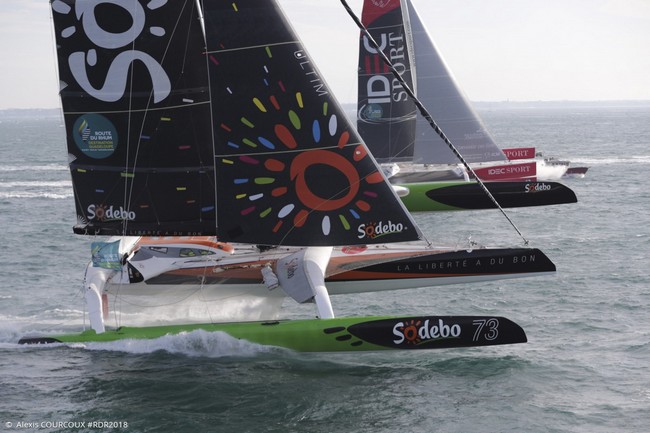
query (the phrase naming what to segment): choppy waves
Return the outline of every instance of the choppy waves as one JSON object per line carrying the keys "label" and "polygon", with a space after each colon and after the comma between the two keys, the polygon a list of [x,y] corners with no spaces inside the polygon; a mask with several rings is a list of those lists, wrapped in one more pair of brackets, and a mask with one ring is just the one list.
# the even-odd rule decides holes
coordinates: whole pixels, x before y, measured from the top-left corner
{"label": "choppy waves", "polygon": [[52,164],[30,165],[22,165],[19,164],[15,165],[0,165],[0,175],[6,172],[46,172],[50,171],[57,172],[65,172],[69,169],[65,165],[59,164]]}
{"label": "choppy waves", "polygon": [[223,332],[209,332],[200,330],[173,335],[168,335],[154,339],[131,339],[100,343],[89,343],[83,346],[89,350],[104,350],[139,354],[152,353],[161,351],[195,357],[196,356],[216,358],[234,356],[250,357],[262,353],[285,351],[281,349],[259,345],[234,338]]}
{"label": "choppy waves", "polygon": [[73,196],[71,181],[58,180],[60,181],[18,181],[0,182],[0,199],[31,198],[65,199]]}
{"label": "choppy waves", "polygon": [[592,166],[597,165],[645,165],[650,164],[650,156],[646,155],[640,155],[638,156],[618,156],[614,157],[610,156],[596,157],[591,157],[587,158],[583,157],[579,157],[571,158],[571,166],[588,165]]}
{"label": "choppy waves", "polygon": [[0,165],[0,199],[30,199],[35,198],[58,199],[65,199],[73,196],[72,186],[67,167],[61,164],[44,164],[42,165]]}
{"label": "choppy waves", "polygon": [[[224,334],[199,331],[156,339],[68,345],[19,346],[16,341],[26,335],[53,335],[77,332],[84,326],[82,297],[78,296],[92,237],[76,238],[69,231],[74,204],[46,194],[72,195],[66,163],[50,164],[61,156],[65,143],[41,140],[46,155],[30,166],[27,146],[8,145],[25,154],[0,160],[0,193],[26,196],[1,200],[0,217],[6,222],[0,258],[0,388],[3,394],[3,421],[109,419],[129,422],[129,431],[197,431],[376,432],[566,432],[575,433],[647,431],[649,423],[650,383],[645,365],[650,357],[648,272],[650,211],[643,180],[650,159],[648,121],[650,109],[631,116],[616,116],[615,126],[600,124],[606,113],[579,123],[560,112],[534,123],[505,111],[492,114],[515,144],[529,143],[576,166],[592,166],[585,178],[566,181],[579,197],[578,203],[544,208],[524,208],[508,211],[527,236],[557,264],[557,275],[524,279],[333,297],[334,310],[340,317],[364,314],[503,314],[526,329],[528,344],[420,352],[349,354],[295,354],[236,340]],[[424,233],[439,240],[472,238],[485,245],[502,246],[512,232],[498,212],[423,213],[415,217]],[[299,305],[295,311],[313,314],[312,305]],[[552,140],[544,132],[563,133]],[[613,146],[623,141],[635,145]]]}

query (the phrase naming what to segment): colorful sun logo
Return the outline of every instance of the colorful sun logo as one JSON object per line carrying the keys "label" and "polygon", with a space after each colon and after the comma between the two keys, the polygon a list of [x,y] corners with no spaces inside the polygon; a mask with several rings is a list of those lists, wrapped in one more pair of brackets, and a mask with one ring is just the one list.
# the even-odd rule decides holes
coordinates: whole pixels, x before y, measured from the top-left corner
{"label": "colorful sun logo", "polygon": [[402,326],[398,328],[402,333],[407,344],[411,344],[415,345],[419,344],[422,340],[419,334],[419,330],[422,324],[420,320],[412,319],[408,321]]}
{"label": "colorful sun logo", "polygon": [[[317,224],[322,234],[327,236],[334,231],[351,230],[354,222],[371,210],[379,194],[377,186],[385,182],[362,143],[352,143],[347,121],[341,119],[337,110],[332,110],[327,98],[305,98],[302,91],[289,92],[282,81],[277,81],[276,92],[252,98],[249,115],[240,117],[237,124],[221,124],[220,128],[228,138],[226,144],[230,156],[220,158],[221,164],[232,167],[231,172],[238,174],[231,180],[240,218],[255,216],[262,221],[274,220],[270,225],[273,233],[282,233],[291,229]],[[266,83],[273,82],[268,75],[269,65],[264,65]],[[271,90],[269,83],[264,90]]]}
{"label": "colorful sun logo", "polygon": [[102,204],[98,205],[94,205],[94,218],[95,219],[102,222],[106,220],[106,216],[107,206],[108,205]]}

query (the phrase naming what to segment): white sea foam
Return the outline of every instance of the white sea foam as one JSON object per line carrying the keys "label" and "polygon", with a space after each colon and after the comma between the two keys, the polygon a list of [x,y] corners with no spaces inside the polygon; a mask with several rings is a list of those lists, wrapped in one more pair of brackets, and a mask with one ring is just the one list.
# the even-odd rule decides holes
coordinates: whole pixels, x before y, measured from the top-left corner
{"label": "white sea foam", "polygon": [[260,345],[243,340],[237,339],[223,332],[209,332],[202,329],[189,332],[185,332],[175,335],[167,335],[154,339],[127,339],[110,342],[92,343],[84,344],[88,350],[103,350],[124,352],[136,354],[152,353],[158,351],[163,351],[190,356],[212,357],[216,358],[234,356],[243,356],[248,357],[263,353],[273,352],[281,349]]}
{"label": "white sea foam", "polygon": [[72,192],[68,193],[39,192],[16,191],[14,192],[0,192],[0,199],[30,198],[44,198],[57,200],[60,199],[65,199],[69,198],[73,196]]}
{"label": "white sea foam", "polygon": [[641,156],[613,157],[600,157],[586,158],[582,157],[570,158],[572,166],[587,165],[602,165],[625,164],[630,164],[643,165],[650,164],[650,156],[639,155]]}
{"label": "white sea foam", "polygon": [[11,172],[22,171],[26,172],[33,171],[67,171],[68,167],[63,164],[53,164],[31,165],[22,165],[16,164],[14,165],[0,165],[0,172]]}
{"label": "white sea foam", "polygon": [[0,198],[8,199],[17,198],[38,198],[61,199],[69,198],[73,196],[72,184],[70,180],[11,180],[13,181],[0,182]]}
{"label": "white sea foam", "polygon": [[18,188],[22,187],[35,188],[39,187],[46,188],[63,188],[63,187],[71,189],[72,187],[72,182],[69,180],[56,180],[44,181],[40,180],[38,181],[16,181],[0,182],[0,188]]}

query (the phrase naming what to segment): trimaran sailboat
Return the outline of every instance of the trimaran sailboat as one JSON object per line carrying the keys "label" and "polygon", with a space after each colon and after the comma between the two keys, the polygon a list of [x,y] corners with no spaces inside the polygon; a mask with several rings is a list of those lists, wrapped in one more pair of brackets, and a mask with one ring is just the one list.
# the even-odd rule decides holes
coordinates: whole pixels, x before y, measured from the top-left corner
{"label": "trimaran sailboat", "polygon": [[566,170],[566,164],[547,164],[544,160],[524,159],[535,157],[534,149],[509,150],[512,160],[498,146],[451,73],[432,41],[410,0],[383,1],[365,0],[363,5],[362,22],[398,71],[404,81],[414,92],[433,118],[471,167],[473,172],[469,173],[424,117],[417,114],[416,105],[392,72],[380,59],[377,51],[362,33],[359,44],[358,131],[376,158],[392,173],[390,182],[407,189],[402,198],[410,211],[474,209],[495,207],[476,182],[468,182],[474,175],[486,181],[486,185],[502,207],[536,206],[577,202],[575,194],[564,185],[551,181],[559,179]]}
{"label": "trimaran sailboat", "polygon": [[[21,343],[108,341],[129,338],[152,338],[197,329],[224,332],[236,338],[303,351],[331,351],[444,348],[526,342],[524,330],[507,318],[486,316],[335,317],[329,294],[345,294],[539,275],[555,272],[555,266],[540,250],[532,248],[437,249],[429,245],[341,109],[274,0],[236,2],[217,0],[116,0],[100,2],[52,0],[63,108],[77,216],[76,234],[116,236],[105,242],[95,242],[84,285],[90,329],[79,334],[22,338]],[[277,321],[283,299],[315,303],[319,319]],[[113,318],[119,327],[108,329]]]}

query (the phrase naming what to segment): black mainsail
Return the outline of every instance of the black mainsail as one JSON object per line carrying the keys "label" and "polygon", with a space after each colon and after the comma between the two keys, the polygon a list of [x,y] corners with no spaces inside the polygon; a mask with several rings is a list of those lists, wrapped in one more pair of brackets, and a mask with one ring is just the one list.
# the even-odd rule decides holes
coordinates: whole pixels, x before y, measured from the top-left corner
{"label": "black mainsail", "polygon": [[[136,235],[219,235],[221,240],[272,245],[342,245],[380,243],[419,239],[419,230],[386,181],[373,158],[352,127],[275,2],[258,0],[239,3],[214,0],[145,1],[88,3],[70,0],[53,0],[63,106],[78,220],[77,233]],[[205,28],[199,18],[198,6],[204,8]]]}
{"label": "black mainsail", "polygon": [[[362,34],[360,38],[358,74],[358,98],[357,129],[375,157],[382,162],[412,161],[415,138],[416,108],[414,103],[402,86],[382,60],[376,49],[371,46],[366,36]],[[387,2],[375,2],[365,1],[362,12],[362,22],[409,87],[413,90],[413,63],[412,44],[407,12],[399,1]]]}
{"label": "black mainsail", "polygon": [[211,234],[215,233],[215,186],[211,131],[205,127],[210,121],[208,81],[205,65],[203,35],[194,0],[159,1],[119,3],[54,0],[52,5],[59,63],[60,91],[65,121],[78,224],[74,229],[78,233],[117,235],[166,235]]}
{"label": "black mainsail", "polygon": [[280,245],[343,245],[391,242],[418,239],[418,230],[334,97],[276,3],[269,1],[224,2],[206,0],[204,13],[210,72],[216,151],[219,238],[231,241]]}

